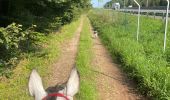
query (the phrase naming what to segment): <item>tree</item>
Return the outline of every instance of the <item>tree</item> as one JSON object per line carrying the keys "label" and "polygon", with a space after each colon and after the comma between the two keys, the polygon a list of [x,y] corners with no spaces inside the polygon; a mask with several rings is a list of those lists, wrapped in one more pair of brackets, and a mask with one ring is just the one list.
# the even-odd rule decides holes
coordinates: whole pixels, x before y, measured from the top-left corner
{"label": "tree", "polygon": [[[155,7],[162,6],[166,6],[167,4],[166,0],[137,0],[140,4],[142,7],[147,7],[147,3],[148,3],[148,7]],[[105,5],[105,6],[109,4],[119,2],[122,8],[124,5],[124,1],[126,6],[126,7],[130,5],[133,5],[133,7],[137,7],[137,6],[134,2],[133,0],[114,0],[107,2]]]}

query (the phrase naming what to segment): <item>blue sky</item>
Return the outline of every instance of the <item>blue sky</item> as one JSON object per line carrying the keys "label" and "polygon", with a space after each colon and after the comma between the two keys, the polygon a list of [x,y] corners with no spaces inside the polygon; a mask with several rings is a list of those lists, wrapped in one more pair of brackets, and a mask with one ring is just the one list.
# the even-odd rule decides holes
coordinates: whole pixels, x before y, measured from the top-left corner
{"label": "blue sky", "polygon": [[93,7],[103,7],[103,5],[107,2],[112,0],[103,0],[103,2],[99,2],[99,3],[98,5],[98,0],[91,0],[91,2],[93,5]]}

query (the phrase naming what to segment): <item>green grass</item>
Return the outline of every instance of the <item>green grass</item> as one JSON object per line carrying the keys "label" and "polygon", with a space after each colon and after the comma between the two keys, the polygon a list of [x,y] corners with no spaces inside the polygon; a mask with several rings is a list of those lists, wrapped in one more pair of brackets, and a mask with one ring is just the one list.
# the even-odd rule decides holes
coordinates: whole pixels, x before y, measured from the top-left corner
{"label": "green grass", "polygon": [[[108,48],[114,59],[116,55],[117,60],[124,66],[122,67],[124,71],[128,73],[129,77],[134,79],[138,84],[138,88],[142,93],[151,97],[155,100],[170,100],[170,71],[169,67],[170,59],[169,61],[170,55],[169,57],[170,51],[170,40],[169,35],[170,37],[170,31],[168,33],[167,48],[165,53],[163,53],[164,24],[162,20],[160,19],[156,19],[148,18],[144,16],[141,16],[141,22],[140,26],[141,28],[139,36],[139,42],[136,41],[137,16],[135,14],[135,16],[127,14],[126,17],[127,20],[125,20],[124,13],[114,12],[110,12],[109,16],[108,12],[104,12],[100,10],[101,11],[91,11],[89,15],[89,17],[94,27],[99,31],[99,35],[102,40],[102,41]],[[168,30],[170,30],[170,26],[169,26]],[[113,14],[113,16],[110,15]]]}
{"label": "green grass", "polygon": [[92,69],[91,62],[93,56],[92,51],[92,41],[90,29],[90,25],[89,21],[86,16],[84,23],[83,29],[81,33],[79,48],[78,54],[76,62],[76,66],[77,66],[80,73],[81,82],[80,83],[80,90],[77,96],[76,97],[77,100],[97,100],[97,96],[98,94],[96,90],[95,77],[95,73],[94,73],[90,70]]}
{"label": "green grass", "polygon": [[[32,69],[37,69],[40,74],[43,77],[41,78],[48,77],[49,75],[50,70],[51,72],[51,66],[58,58],[60,54],[60,48],[58,48],[60,44],[61,43],[73,37],[76,30],[80,23],[80,20],[76,21],[75,21],[70,24],[66,25],[62,27],[60,32],[50,34],[50,35],[42,39],[39,43],[42,47],[42,48],[35,52],[30,53],[26,54],[27,56],[27,57],[23,59],[13,71],[13,74],[11,78],[9,79],[5,79],[5,80],[0,82],[0,100],[27,100],[34,99],[29,95],[28,90],[28,83],[29,75]],[[47,84],[48,84],[46,80],[42,80]]]}

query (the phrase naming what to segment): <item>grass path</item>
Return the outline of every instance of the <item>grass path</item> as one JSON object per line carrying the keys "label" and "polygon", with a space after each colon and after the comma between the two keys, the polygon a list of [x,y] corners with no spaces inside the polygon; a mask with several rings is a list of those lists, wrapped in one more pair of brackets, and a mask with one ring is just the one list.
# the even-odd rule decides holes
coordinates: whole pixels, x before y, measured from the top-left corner
{"label": "grass path", "polygon": [[96,74],[90,70],[93,70],[91,60],[92,62],[93,57],[92,46],[93,41],[92,40],[90,28],[90,23],[88,18],[86,17],[85,16],[84,22],[83,29],[81,33],[79,46],[78,49],[79,50],[78,53],[76,60],[76,65],[80,73],[80,90],[76,97],[76,100],[99,100],[97,99],[98,95],[98,91],[96,89],[96,85],[95,76]]}

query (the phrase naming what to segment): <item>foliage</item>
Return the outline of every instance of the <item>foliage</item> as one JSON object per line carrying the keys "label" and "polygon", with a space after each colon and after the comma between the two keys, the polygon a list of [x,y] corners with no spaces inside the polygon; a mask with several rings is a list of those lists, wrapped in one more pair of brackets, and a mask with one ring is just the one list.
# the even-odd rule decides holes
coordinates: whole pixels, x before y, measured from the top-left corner
{"label": "foliage", "polygon": [[[29,1],[21,0],[0,0],[2,6],[0,6],[0,8],[2,11],[0,13],[1,16],[0,19],[4,19],[0,21],[5,24],[1,24],[1,26],[4,26],[9,24],[14,21],[23,24],[23,23],[28,20],[21,20],[24,19],[29,19],[31,24],[33,24],[34,23],[31,23],[35,21],[35,17],[44,17],[48,18],[55,17],[61,17],[62,23],[66,23],[71,22],[72,19],[76,18],[77,15],[74,15],[74,12],[75,8],[84,9],[90,8],[91,7],[90,0],[59,0],[61,1],[55,0],[27,0]],[[29,16],[24,16],[27,15]]]}
{"label": "foliage", "polygon": [[[29,51],[29,48],[33,46],[38,39],[42,36],[40,33],[36,32],[34,32],[35,25],[32,26],[25,30],[22,29],[22,25],[16,24],[17,23],[13,23],[4,28],[0,28],[0,55],[1,53],[0,60],[0,70],[1,70],[0,74],[2,74],[6,73],[4,70],[4,73],[2,69],[4,69],[3,67],[6,66],[5,70],[6,69],[11,68],[13,67],[18,59],[19,55],[21,52],[22,51]],[[7,71],[9,72],[8,69]]]}
{"label": "foliage", "polygon": [[22,25],[17,25],[14,23],[10,25],[5,28],[1,28],[0,31],[0,36],[1,34],[0,42],[2,46],[3,44],[6,50],[13,49],[15,49],[19,47],[19,45],[18,45],[21,39],[22,40],[24,36],[24,33],[20,31],[22,31],[21,26]]}
{"label": "foliage", "polygon": [[[5,54],[6,55],[1,55],[1,57],[9,57],[7,56],[5,52],[10,55],[12,51],[14,53],[22,48],[19,47],[21,47],[21,43],[26,42],[28,42],[30,39],[31,41],[29,42],[33,43],[34,43],[37,38],[37,37],[39,33],[35,32],[34,33],[34,29],[35,25],[34,25],[31,27],[25,30],[22,29],[22,25],[16,24],[17,23],[13,23],[9,25],[5,28],[0,28],[0,50],[1,54]],[[0,58],[0,60],[1,59],[3,58]]]}
{"label": "foliage", "polygon": [[[138,89],[144,94],[151,97],[155,100],[169,100],[170,98],[170,82],[169,55],[169,49],[166,50],[166,53],[163,53],[163,40],[164,34],[163,36],[164,30],[163,32],[164,27],[163,22],[161,19],[157,19],[157,20],[143,16],[141,18],[141,25],[140,23],[141,30],[139,36],[139,42],[136,41],[136,29],[137,17],[132,15],[126,14],[126,20],[123,13],[118,12],[114,12],[109,15],[108,14],[102,14],[107,12],[101,12],[100,10],[100,13],[95,12],[91,12],[89,16],[94,27],[98,30],[100,34],[99,35],[101,38],[103,42],[108,48],[113,57],[117,56],[117,60],[124,66],[122,68],[128,73],[129,77],[133,78],[138,84]],[[112,19],[112,21],[106,21],[102,19],[103,15],[109,20]],[[168,49],[170,46],[169,41],[169,37],[168,39],[167,46]]]}

